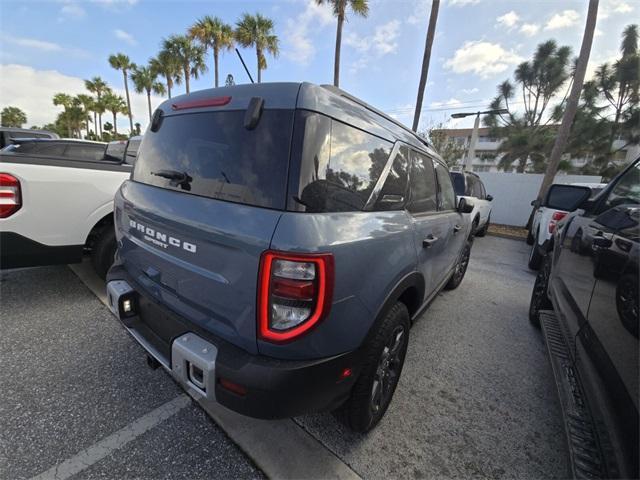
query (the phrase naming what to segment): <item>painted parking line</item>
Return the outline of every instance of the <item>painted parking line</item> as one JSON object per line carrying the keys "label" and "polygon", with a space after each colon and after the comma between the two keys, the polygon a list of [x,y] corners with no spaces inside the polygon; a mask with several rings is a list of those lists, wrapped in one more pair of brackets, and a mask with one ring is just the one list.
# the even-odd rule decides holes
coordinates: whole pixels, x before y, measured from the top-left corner
{"label": "painted parking line", "polygon": [[32,480],[65,480],[91,466],[127,444],[180,411],[192,403],[190,399],[185,393],[148,413],[119,430],[72,457],[32,478]]}

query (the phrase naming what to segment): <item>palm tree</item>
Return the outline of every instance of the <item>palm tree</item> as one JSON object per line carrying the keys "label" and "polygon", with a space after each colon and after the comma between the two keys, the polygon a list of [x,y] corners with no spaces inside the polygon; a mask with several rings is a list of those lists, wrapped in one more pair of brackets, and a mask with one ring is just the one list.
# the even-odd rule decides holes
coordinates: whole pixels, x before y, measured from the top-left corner
{"label": "palm tree", "polygon": [[186,93],[190,93],[190,77],[192,76],[197,79],[199,75],[205,72],[207,68],[204,59],[205,50],[202,46],[194,44],[191,38],[181,35],[173,35],[163,41],[163,49],[171,53],[178,61],[183,71],[183,77],[185,81]]}
{"label": "palm tree", "polygon": [[420,79],[412,129],[415,131],[418,129],[424,94],[424,91],[426,86],[430,62],[430,59],[433,42],[435,35],[435,30],[437,22],[440,0],[432,0],[432,6],[429,21],[422,65],[421,75]]}
{"label": "palm tree", "polygon": [[[88,115],[93,109],[94,103],[94,99],[90,95],[82,94],[75,96],[83,107],[87,115],[87,119],[85,120],[86,126],[86,139],[89,135],[89,128],[90,116]],[[95,111],[94,114],[95,116]]]}
{"label": "palm tree", "polygon": [[277,58],[279,51],[279,41],[277,37],[274,33],[274,25],[272,20],[258,13],[255,15],[244,13],[241,18],[236,24],[235,36],[238,43],[244,47],[251,47],[255,46],[257,61],[257,82],[261,83],[261,70],[266,69],[267,65],[266,59],[264,55],[265,51]]}
{"label": "palm tree", "polygon": [[549,163],[538,194],[538,200],[540,200],[552,183],[558,170],[562,154],[567,143],[571,128],[578,106],[590,53],[591,48],[596,25],[599,0],[590,0],[580,53],[578,59],[574,75],[571,89],[560,127],[557,133],[554,145],[550,156]]}
{"label": "palm tree", "polygon": [[[71,108],[72,104],[72,98],[70,95],[63,93],[56,93],[53,98],[53,104],[56,106],[63,106],[65,113]],[[66,123],[67,127],[68,135],[71,139],[72,135],[72,127],[68,117]]]}
{"label": "palm tree", "polygon": [[137,67],[132,70],[131,78],[134,83],[136,91],[140,93],[146,92],[148,103],[149,120],[151,121],[152,116],[151,99],[151,92],[153,92],[161,95],[165,93],[165,89],[163,84],[157,80],[157,73],[150,67]]}
{"label": "palm tree", "polygon": [[182,78],[182,68],[177,58],[169,50],[161,50],[155,58],[150,59],[149,63],[152,69],[159,75],[164,76],[168,94],[168,98],[172,98],[171,90],[175,84],[181,84]]}
{"label": "palm tree", "polygon": [[340,57],[342,34],[343,24],[346,18],[346,9],[348,5],[354,14],[361,16],[366,18],[369,11],[368,0],[315,0],[318,5],[326,3],[332,6],[334,14],[337,18],[337,25],[335,51],[334,66],[334,84],[337,88],[339,85],[340,61]]}
{"label": "palm tree", "polygon": [[114,135],[117,136],[118,135],[117,128],[117,119],[116,117],[118,113],[126,114],[128,111],[127,105],[124,99],[120,96],[112,92],[107,92],[104,96],[102,100],[106,109],[113,114],[113,121]]}
{"label": "palm tree", "polygon": [[104,108],[101,104],[101,98],[102,94],[106,92],[109,88],[106,82],[100,77],[94,77],[90,80],[85,80],[85,86],[89,92],[96,94],[97,98],[96,105],[97,108],[95,110],[98,115],[98,124],[96,125],[96,129],[100,128],[99,129],[99,133],[100,139],[102,136],[102,118],[101,116],[104,112]]}
{"label": "palm tree", "polygon": [[221,50],[229,50],[233,48],[234,39],[233,38],[233,30],[231,26],[225,23],[219,17],[212,17],[207,15],[197,21],[187,32],[190,37],[199,41],[205,49],[211,48],[213,52],[215,87],[219,87],[219,77],[218,58]]}
{"label": "palm tree", "polygon": [[126,96],[127,112],[129,119],[131,132],[133,132],[133,125],[129,92],[128,85],[128,71],[135,67],[135,64],[131,62],[128,56],[121,53],[110,55],[109,60],[110,66],[115,69],[122,71],[123,77]]}

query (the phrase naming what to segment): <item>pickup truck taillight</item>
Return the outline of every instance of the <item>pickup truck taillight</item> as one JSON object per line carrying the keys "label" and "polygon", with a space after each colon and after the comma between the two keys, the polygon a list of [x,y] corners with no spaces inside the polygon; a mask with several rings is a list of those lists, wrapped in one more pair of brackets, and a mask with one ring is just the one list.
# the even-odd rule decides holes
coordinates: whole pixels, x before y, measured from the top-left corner
{"label": "pickup truck taillight", "polygon": [[274,251],[266,251],[261,255],[258,290],[258,334],[261,339],[272,342],[286,342],[295,339],[313,327],[328,314],[332,301],[334,274],[334,259],[332,254],[291,254]]}
{"label": "pickup truck taillight", "polygon": [[10,216],[20,209],[21,205],[21,192],[19,180],[12,175],[5,173],[0,173],[0,218],[6,218]]}
{"label": "pickup truck taillight", "polygon": [[548,232],[552,234],[555,230],[557,223],[564,218],[567,214],[567,212],[559,211],[555,211],[557,212],[554,212],[548,226]]}

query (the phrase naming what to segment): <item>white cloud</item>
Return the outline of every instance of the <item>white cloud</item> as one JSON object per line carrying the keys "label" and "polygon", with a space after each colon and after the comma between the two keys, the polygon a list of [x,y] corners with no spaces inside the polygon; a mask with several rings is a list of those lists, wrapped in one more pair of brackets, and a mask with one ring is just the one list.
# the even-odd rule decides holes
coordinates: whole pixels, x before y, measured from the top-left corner
{"label": "white cloud", "polygon": [[548,21],[545,26],[545,30],[552,30],[561,29],[573,26],[577,24],[580,17],[579,13],[574,10],[565,10],[561,12],[554,14]]}
{"label": "white cloud", "polygon": [[86,16],[86,12],[84,8],[80,4],[73,2],[69,1],[65,1],[65,2],[60,11],[61,17],[66,18],[78,19],[82,18]]}
{"label": "white cloud", "polygon": [[476,87],[474,87],[470,89],[462,89],[461,92],[465,94],[472,94],[480,92],[478,91],[480,90]]}
{"label": "white cloud", "polygon": [[[64,53],[79,57],[88,57],[89,53],[81,49],[63,47],[59,44],[53,42],[32,38],[12,36],[10,35],[0,35],[0,51],[9,50],[2,47],[2,43],[9,43],[15,46],[39,51],[50,54],[57,53]],[[10,50],[16,50],[14,48]]]}
{"label": "white cloud", "polygon": [[[29,66],[14,64],[2,64],[0,68],[0,107],[11,105],[22,109],[27,115],[28,120],[27,126],[36,125],[41,126],[54,121],[61,108],[53,105],[52,98],[55,93],[62,92],[74,95],[82,93],[88,94],[85,88],[84,80],[78,77],[66,75],[54,70],[37,70]],[[146,94],[138,94],[133,91],[130,84],[131,99],[134,122],[140,122],[144,128],[148,121],[148,115]],[[124,116],[118,116],[118,131],[129,132],[129,120]],[[165,99],[152,94],[152,108],[156,107]],[[111,85],[115,93],[125,97],[124,87]],[[111,121],[111,114],[107,113],[103,117],[103,121]]]}
{"label": "white cloud", "polygon": [[459,100],[455,98],[450,98],[450,99],[443,101],[435,101],[430,104],[430,108],[435,109],[441,108],[444,107],[449,107],[453,108],[454,107],[461,106],[462,104],[463,103]]}
{"label": "white cloud", "polygon": [[514,28],[518,22],[520,18],[514,10],[513,10],[505,14],[496,18],[496,21],[502,26],[506,27],[510,29]]}
{"label": "white cloud", "polygon": [[135,38],[129,33],[120,29],[116,29],[113,33],[114,33],[115,37],[133,46],[137,45],[137,42]]}
{"label": "white cloud", "polygon": [[90,0],[95,3],[100,4],[106,7],[116,8],[121,7],[128,7],[133,6],[137,4],[139,0]]}
{"label": "white cloud", "polygon": [[519,30],[519,31],[525,35],[529,37],[530,37],[536,34],[540,30],[540,26],[536,24],[527,23],[523,23]]}
{"label": "white cloud", "polygon": [[363,53],[372,52],[383,55],[395,52],[398,46],[397,42],[400,26],[399,20],[392,20],[384,24],[376,27],[372,36],[361,37],[354,33],[350,33],[345,39],[346,44]]}
{"label": "white cloud", "polygon": [[336,21],[330,8],[326,5],[318,5],[315,1],[307,3],[303,12],[296,17],[287,19],[284,36],[287,46],[283,53],[284,56],[296,63],[304,65],[308,65],[315,55],[316,49],[310,35],[320,29]]}
{"label": "white cloud", "polygon": [[629,2],[625,0],[609,0],[601,2],[599,9],[598,14],[599,19],[606,19],[612,15],[619,14],[626,14],[630,13],[634,11],[634,6]]}
{"label": "white cloud", "polygon": [[465,6],[478,4],[481,0],[449,0],[447,3],[452,6],[461,6],[461,7]]}
{"label": "white cloud", "polygon": [[487,78],[504,71],[508,69],[510,65],[515,65],[523,60],[518,54],[511,50],[505,50],[500,44],[483,41],[467,41],[455,52],[453,57],[447,60],[444,64],[445,68],[449,69],[456,73],[467,73],[471,72],[476,74],[483,78]]}

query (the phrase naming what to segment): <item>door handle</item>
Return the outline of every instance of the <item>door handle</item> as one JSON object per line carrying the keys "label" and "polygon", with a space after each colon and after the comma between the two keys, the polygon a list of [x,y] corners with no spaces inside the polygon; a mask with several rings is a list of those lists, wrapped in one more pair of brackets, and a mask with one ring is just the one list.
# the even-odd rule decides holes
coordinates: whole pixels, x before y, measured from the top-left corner
{"label": "door handle", "polygon": [[453,229],[453,233],[455,234],[459,232],[461,229],[462,231],[462,226],[457,224],[455,225],[454,225]]}
{"label": "door handle", "polygon": [[438,237],[432,236],[434,235],[429,235],[427,238],[423,239],[422,246],[423,244],[423,248],[429,248],[439,240]]}

